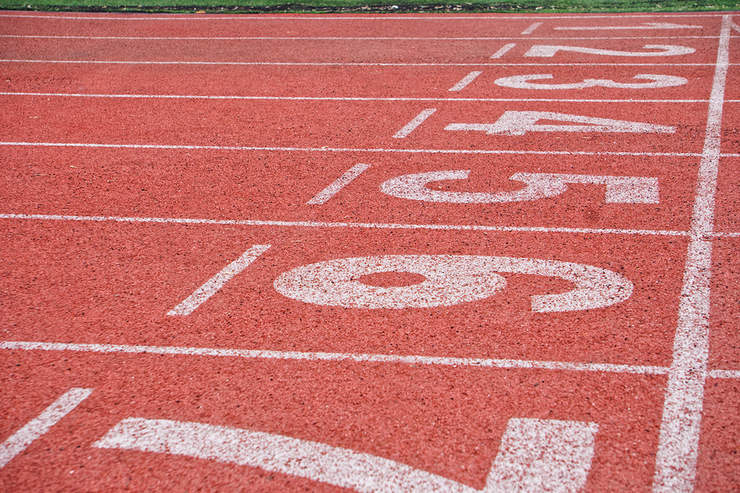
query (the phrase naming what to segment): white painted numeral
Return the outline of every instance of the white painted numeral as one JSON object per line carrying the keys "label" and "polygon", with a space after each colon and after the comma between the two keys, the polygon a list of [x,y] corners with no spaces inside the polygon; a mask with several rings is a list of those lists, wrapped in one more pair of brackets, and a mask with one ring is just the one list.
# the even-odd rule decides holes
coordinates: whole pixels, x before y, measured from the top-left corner
{"label": "white painted numeral", "polygon": [[267,471],[290,475],[367,493],[384,491],[473,493],[536,492],[546,491],[565,492],[579,492],[585,485],[593,457],[598,424],[585,422],[535,419],[510,419],[501,441],[501,445],[484,485],[480,490],[444,477],[385,458],[327,444],[258,431],[199,423],[159,419],[127,418],[118,423],[92,446],[99,448],[131,450],[145,452],[165,453],[254,467]]}
{"label": "white painted numeral", "polygon": [[613,56],[634,57],[673,56],[685,55],[694,53],[695,49],[687,46],[669,45],[644,45],[643,48],[647,49],[660,50],[656,51],[634,52],[595,48],[574,46],[554,45],[534,45],[526,52],[524,56],[529,57],[552,57],[561,51],[597,55]]}
{"label": "white painted numeral", "polygon": [[533,83],[529,81],[538,80],[546,80],[553,79],[553,74],[532,74],[530,75],[518,75],[500,78],[495,81],[497,86],[519,89],[551,90],[582,89],[593,87],[599,87],[629,89],[649,89],[682,86],[688,82],[686,78],[675,76],[647,74],[638,74],[633,77],[637,79],[649,80],[650,82],[629,83],[617,82],[606,79],[585,79],[581,82],[553,84],[543,83]]}
{"label": "white painted numeral", "polygon": [[702,26],[698,25],[686,25],[670,23],[651,22],[647,22],[639,25],[627,26],[579,26],[555,27],[554,30],[645,30],[668,29],[702,29]]}
{"label": "white painted numeral", "polygon": [[[487,256],[447,255],[385,255],[336,259],[300,266],[282,274],[274,281],[274,288],[286,297],[307,303],[350,308],[385,309],[426,308],[455,305],[485,299],[502,290],[506,285],[506,279],[497,273],[504,273],[559,277],[575,284],[575,288],[563,293],[531,296],[531,309],[535,312],[560,312],[592,309],[606,307],[625,300],[631,296],[633,285],[629,280],[614,272],[588,265],[551,260]],[[406,286],[379,287],[362,282],[362,276],[388,272],[414,273],[425,277],[424,281]]]}
{"label": "white painted numeral", "polygon": [[509,179],[526,183],[526,187],[519,190],[493,193],[479,192],[463,192],[434,190],[426,187],[430,183],[451,180],[466,180],[469,176],[471,170],[448,170],[404,175],[388,180],[381,184],[380,188],[383,193],[398,198],[421,201],[451,203],[496,203],[530,201],[557,196],[566,191],[569,183],[606,185],[605,203],[659,203],[658,182],[657,178],[620,176],[601,176],[569,174],[529,173],[515,173]]}
{"label": "white painted numeral", "polygon": [[[446,126],[444,130],[453,131],[482,131],[490,135],[523,135],[528,132],[606,132],[629,133],[675,133],[675,127],[638,122],[618,120],[552,112],[532,111],[507,111],[494,123],[476,123],[472,124],[460,123],[452,123]],[[536,124],[541,120],[547,120],[563,122],[581,123],[585,125],[568,125]]]}

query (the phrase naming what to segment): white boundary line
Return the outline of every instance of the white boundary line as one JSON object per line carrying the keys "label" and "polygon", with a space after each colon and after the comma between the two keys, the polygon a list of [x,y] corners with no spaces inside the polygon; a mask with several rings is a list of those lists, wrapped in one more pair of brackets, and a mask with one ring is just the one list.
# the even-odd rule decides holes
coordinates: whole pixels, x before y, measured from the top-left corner
{"label": "white boundary line", "polygon": [[[575,156],[644,156],[667,157],[702,157],[701,153],[661,152],[601,151],[559,151],[555,150],[545,151],[532,150],[482,149],[424,149],[402,148],[347,148],[323,147],[279,147],[257,146],[232,146],[198,145],[140,144],[69,143],[55,142],[36,142],[0,141],[0,146],[21,147],[53,147],[115,149],[149,149],[172,150],[215,150],[238,151],[268,151],[291,152],[349,152],[419,154],[459,154],[494,155],[552,155]],[[723,157],[740,157],[740,154],[722,154]]]}
{"label": "white boundary line", "polygon": [[349,169],[333,182],[310,199],[306,204],[311,205],[320,205],[325,203],[345,187],[361,175],[365,171],[370,168],[370,164],[358,163]]}
{"label": "white boundary line", "polygon": [[460,91],[466,87],[471,83],[479,76],[484,72],[481,71],[471,71],[447,91],[452,92],[456,92]]}
{"label": "white boundary line", "polygon": [[655,493],[684,492],[693,491],[695,478],[709,349],[709,331],[711,260],[716,188],[720,154],[723,103],[728,67],[731,17],[723,16],[715,70],[708,112],[704,148],[699,168],[683,284],[679,305],[678,320],[673,350],[673,361],[670,368],[661,424],[653,487]]}
{"label": "white boundary line", "polygon": [[0,38],[27,39],[59,39],[82,40],[125,40],[129,41],[146,40],[177,41],[181,40],[194,41],[232,41],[255,40],[381,40],[457,41],[484,41],[516,39],[521,40],[616,40],[631,39],[647,40],[657,39],[718,39],[718,36],[678,35],[672,36],[619,36],[615,37],[593,36],[552,37],[518,36],[476,37],[388,37],[372,36],[362,37],[320,36],[189,36],[93,36],[71,35],[38,35],[0,34]]}
{"label": "white boundary line", "polygon": [[325,16],[291,16],[287,15],[275,16],[257,14],[227,15],[212,15],[174,14],[166,16],[160,16],[112,15],[103,16],[99,15],[81,16],[52,14],[48,15],[18,14],[0,14],[0,18],[6,17],[15,18],[89,20],[100,20],[153,21],[157,20],[176,21],[194,21],[231,20],[254,21],[299,20],[339,21],[352,20],[403,20],[407,21],[420,20],[443,21],[472,20],[485,20],[500,21],[504,20],[557,19],[584,19],[605,18],[609,19],[634,18],[678,17],[682,18],[721,17],[723,13],[657,13],[633,14],[618,13],[603,15],[539,15],[535,14],[518,16],[505,14],[494,15],[464,16],[454,14],[433,16],[425,15],[416,15],[395,16],[391,15],[369,16],[346,16],[329,14]]}
{"label": "white boundary line", "polygon": [[732,238],[736,237],[740,237],[740,232],[714,232],[712,236],[720,238],[727,237]]}
{"label": "white boundary line", "polygon": [[285,351],[190,347],[87,344],[23,341],[1,341],[0,350],[75,351],[79,352],[155,354],[221,357],[230,357],[250,359],[269,359],[323,361],[342,361],[451,366],[461,366],[515,369],[535,369],[573,371],[589,371],[615,373],[626,373],[652,375],[665,375],[669,369],[661,366],[647,366],[599,363],[584,363],[506,359],[476,358],[408,355]]}
{"label": "white boundary line", "polygon": [[[715,66],[711,63],[606,63],[584,62],[562,63],[497,63],[489,62],[471,63],[399,62],[292,62],[288,61],[278,62],[254,61],[175,61],[137,60],[62,60],[40,59],[0,59],[0,63],[37,63],[60,64],[111,64],[134,65],[179,65],[252,66],[358,66],[389,67],[434,67],[438,66],[461,67],[496,66],[523,66],[532,67],[561,66],[565,67],[580,66],[602,66],[607,67],[624,66],[628,67],[635,66],[656,67]],[[729,64],[734,66],[739,64]]]}
{"label": "white boundary line", "polygon": [[[342,361],[453,366],[485,367],[507,369],[536,369],[566,371],[587,371],[652,375],[666,375],[670,369],[660,366],[626,365],[603,363],[584,363],[503,359],[447,357],[441,356],[400,355],[378,354],[285,351],[190,347],[126,345],[46,342],[40,341],[0,341],[0,350],[47,351],[70,351],[75,352],[173,355],[209,357],[228,357],[250,359],[269,359],[323,361]],[[726,379],[740,379],[740,370],[718,370],[709,371],[709,378]]]}
{"label": "white boundary line", "polygon": [[[166,94],[126,94],[104,93],[55,93],[33,92],[0,92],[0,96],[51,97],[114,99],[195,99],[218,100],[274,100],[297,101],[411,101],[452,102],[571,102],[626,103],[707,103],[708,99],[577,99],[555,98],[478,98],[409,97],[357,97],[301,96],[251,96],[229,95],[188,95]],[[448,91],[458,91],[465,87],[483,72],[472,71]]]}
{"label": "white boundary line", "polygon": [[0,214],[0,219],[57,221],[108,222],[137,223],[226,225],[325,228],[401,229],[468,231],[515,232],[560,233],[598,234],[648,235],[661,236],[688,236],[689,232],[673,230],[657,230],[555,227],[479,225],[425,224],[339,222],[305,221],[209,219],[201,218],[134,217],[120,216],[91,216],[69,215],[27,214]]}
{"label": "white boundary line", "polygon": [[436,112],[436,108],[428,108],[423,110],[410,121],[403,127],[393,135],[393,138],[398,139],[405,138],[411,133],[419,126],[429,117]]}
{"label": "white boundary line", "polygon": [[505,44],[498,50],[489,57],[492,59],[498,59],[502,57],[508,52],[516,46],[516,43],[509,43]]}
{"label": "white boundary line", "polygon": [[535,22],[521,32],[521,35],[528,35],[532,33],[537,29],[544,23],[542,22]]}
{"label": "white boundary line", "polygon": [[37,416],[5,440],[0,446],[0,470],[16,456],[23,451],[34,441],[49,431],[49,429],[75,408],[92,393],[93,389],[81,388],[71,388]]}
{"label": "white boundary line", "polygon": [[740,379],[740,370],[728,370],[716,369],[708,372],[708,378],[725,379]]}
{"label": "white boundary line", "polygon": [[240,257],[232,262],[211,278],[180,303],[167,313],[168,316],[185,316],[189,315],[223,287],[226,283],[252,263],[263,253],[269,249],[271,245],[254,245],[243,253]]}

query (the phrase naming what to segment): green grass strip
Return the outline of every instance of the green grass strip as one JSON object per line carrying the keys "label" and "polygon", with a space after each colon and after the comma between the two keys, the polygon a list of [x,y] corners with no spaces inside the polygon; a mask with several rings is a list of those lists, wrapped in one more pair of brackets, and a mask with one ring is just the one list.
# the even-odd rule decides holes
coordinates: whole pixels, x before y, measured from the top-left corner
{"label": "green grass strip", "polygon": [[66,11],[121,12],[206,12],[210,13],[309,12],[380,12],[389,13],[414,12],[543,12],[668,12],[735,10],[740,9],[740,1],[736,0],[562,0],[525,0],[517,1],[473,0],[457,3],[440,2],[433,0],[397,0],[393,1],[363,0],[300,0],[294,3],[283,0],[24,0],[0,0],[0,9]]}

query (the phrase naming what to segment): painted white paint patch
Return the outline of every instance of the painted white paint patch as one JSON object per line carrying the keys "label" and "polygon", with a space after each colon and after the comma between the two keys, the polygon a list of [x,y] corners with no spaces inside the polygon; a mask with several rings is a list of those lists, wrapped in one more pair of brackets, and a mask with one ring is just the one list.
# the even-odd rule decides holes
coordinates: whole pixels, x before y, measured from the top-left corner
{"label": "painted white paint patch", "polygon": [[688,25],[671,23],[651,22],[647,22],[634,26],[581,26],[559,27],[555,27],[554,30],[580,30],[578,31],[587,30],[650,30],[673,29],[702,29],[702,26],[698,25]]}
{"label": "painted white paint patch", "polygon": [[408,123],[395,134],[394,133],[393,137],[398,139],[407,137],[414,130],[420,125],[428,118],[434,113],[436,112],[436,108],[430,108],[422,111]]}
{"label": "painted white paint patch", "polygon": [[[519,136],[531,132],[598,132],[621,133],[674,133],[676,127],[646,123],[551,112],[535,111],[507,111],[494,123],[451,123],[446,126],[444,130],[453,131],[482,131],[490,135],[504,135]],[[580,123],[584,125],[569,125],[537,124],[541,120]]]}
{"label": "painted white paint patch", "polygon": [[[286,297],[307,303],[350,308],[389,309],[426,308],[455,305],[484,299],[494,295],[506,286],[506,280],[497,273],[522,274],[557,277],[573,282],[576,288],[563,293],[532,296],[531,309],[535,312],[560,312],[603,308],[625,300],[631,296],[634,287],[630,281],[615,272],[587,265],[560,261],[505,257],[452,255],[386,255],[337,259],[300,266],[282,274],[274,281],[274,288]],[[401,272],[422,275],[426,280],[409,286],[378,287],[362,283],[362,276],[386,272]]]}
{"label": "painted white paint patch", "polygon": [[270,247],[270,245],[254,245],[242,254],[239,258],[232,262],[196,290],[187,298],[167,313],[170,316],[185,316],[190,314],[202,304],[217,292],[231,279],[242,271]]}
{"label": "painted white paint patch", "polygon": [[495,59],[501,58],[502,57],[509,51],[516,46],[516,43],[508,43],[504,45],[498,50],[493,54],[492,54],[490,58]]}
{"label": "painted white paint patch", "polygon": [[447,91],[454,92],[460,91],[466,87],[471,83],[479,76],[482,74],[482,71],[471,71],[451,88]]}
{"label": "painted white paint patch", "polygon": [[535,80],[549,80],[555,77],[551,74],[531,74],[527,75],[518,75],[500,78],[495,80],[494,84],[504,87],[519,89],[552,90],[583,89],[593,87],[599,87],[629,89],[650,89],[681,86],[687,84],[687,79],[682,77],[666,75],[646,74],[638,74],[633,77],[636,79],[648,80],[652,82],[633,83],[617,82],[605,79],[586,79],[580,82],[570,83],[551,84],[545,83],[535,83],[529,82]]}
{"label": "painted white paint patch", "polygon": [[522,30],[521,35],[529,35],[531,34],[544,23],[540,22],[536,22],[528,26],[523,32]]}
{"label": "painted white paint patch", "polygon": [[321,191],[308,201],[307,204],[312,205],[320,205],[325,203],[329,200],[341,190],[358,177],[371,166],[367,164],[358,163],[343,174],[336,180]]}
{"label": "painted white paint patch", "polygon": [[553,491],[560,492],[576,492],[584,486],[593,455],[596,424],[549,420],[515,419],[510,420],[502,440],[501,450],[494,461],[484,488],[479,490],[444,477],[388,459],[322,443],[263,432],[201,423],[157,419],[127,418],[118,423],[92,446],[99,448],[119,449],[172,454],[241,465],[304,478],[362,492],[449,492],[470,493],[480,491],[488,493]]}
{"label": "painted white paint patch", "polygon": [[710,281],[712,268],[712,235],[714,227],[715,198],[720,157],[722,112],[729,61],[731,16],[723,16],[707,121],[703,151],[699,167],[682,288],[679,305],[678,319],[673,348],[673,360],[669,372],[660,431],[653,486],[654,493],[690,492],[694,489],[704,395],[709,349]]}
{"label": "painted white paint patch", "polygon": [[428,172],[405,175],[388,180],[381,184],[380,188],[383,193],[399,198],[412,200],[447,203],[496,203],[530,201],[557,196],[565,192],[569,183],[606,185],[605,203],[659,203],[659,191],[657,178],[643,177],[534,173],[516,173],[509,178],[513,180],[523,182],[527,185],[519,190],[493,193],[444,191],[427,188],[428,183],[452,180],[463,180],[469,177],[470,170],[449,170]]}
{"label": "painted white paint patch", "polygon": [[510,419],[505,432],[491,472],[487,480],[485,491],[506,492],[556,492],[563,493],[580,491],[585,485],[594,453],[595,437],[598,430],[598,424],[572,421],[529,419]]}
{"label": "painted white paint patch", "polygon": [[647,49],[660,50],[658,51],[634,52],[595,48],[560,45],[534,45],[525,53],[524,57],[553,57],[559,52],[569,52],[596,55],[630,57],[676,56],[695,53],[695,49],[687,46],[669,45],[644,45],[643,48]]}
{"label": "painted white paint patch", "polygon": [[83,388],[71,388],[49,406],[39,415],[9,437],[0,445],[0,469],[29,446],[35,440],[49,431],[49,429],[75,408],[92,393],[93,389]]}

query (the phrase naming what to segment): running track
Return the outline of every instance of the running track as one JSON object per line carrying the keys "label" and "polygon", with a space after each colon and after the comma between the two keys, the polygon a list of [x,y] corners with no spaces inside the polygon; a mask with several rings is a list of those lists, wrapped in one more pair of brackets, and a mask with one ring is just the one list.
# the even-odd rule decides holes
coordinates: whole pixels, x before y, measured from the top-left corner
{"label": "running track", "polygon": [[740,482],[740,343],[737,335],[740,231],[740,31],[731,14],[270,16],[107,15],[0,12],[0,214],[3,260],[0,282],[0,489],[7,491],[198,490],[311,491],[732,491]]}

